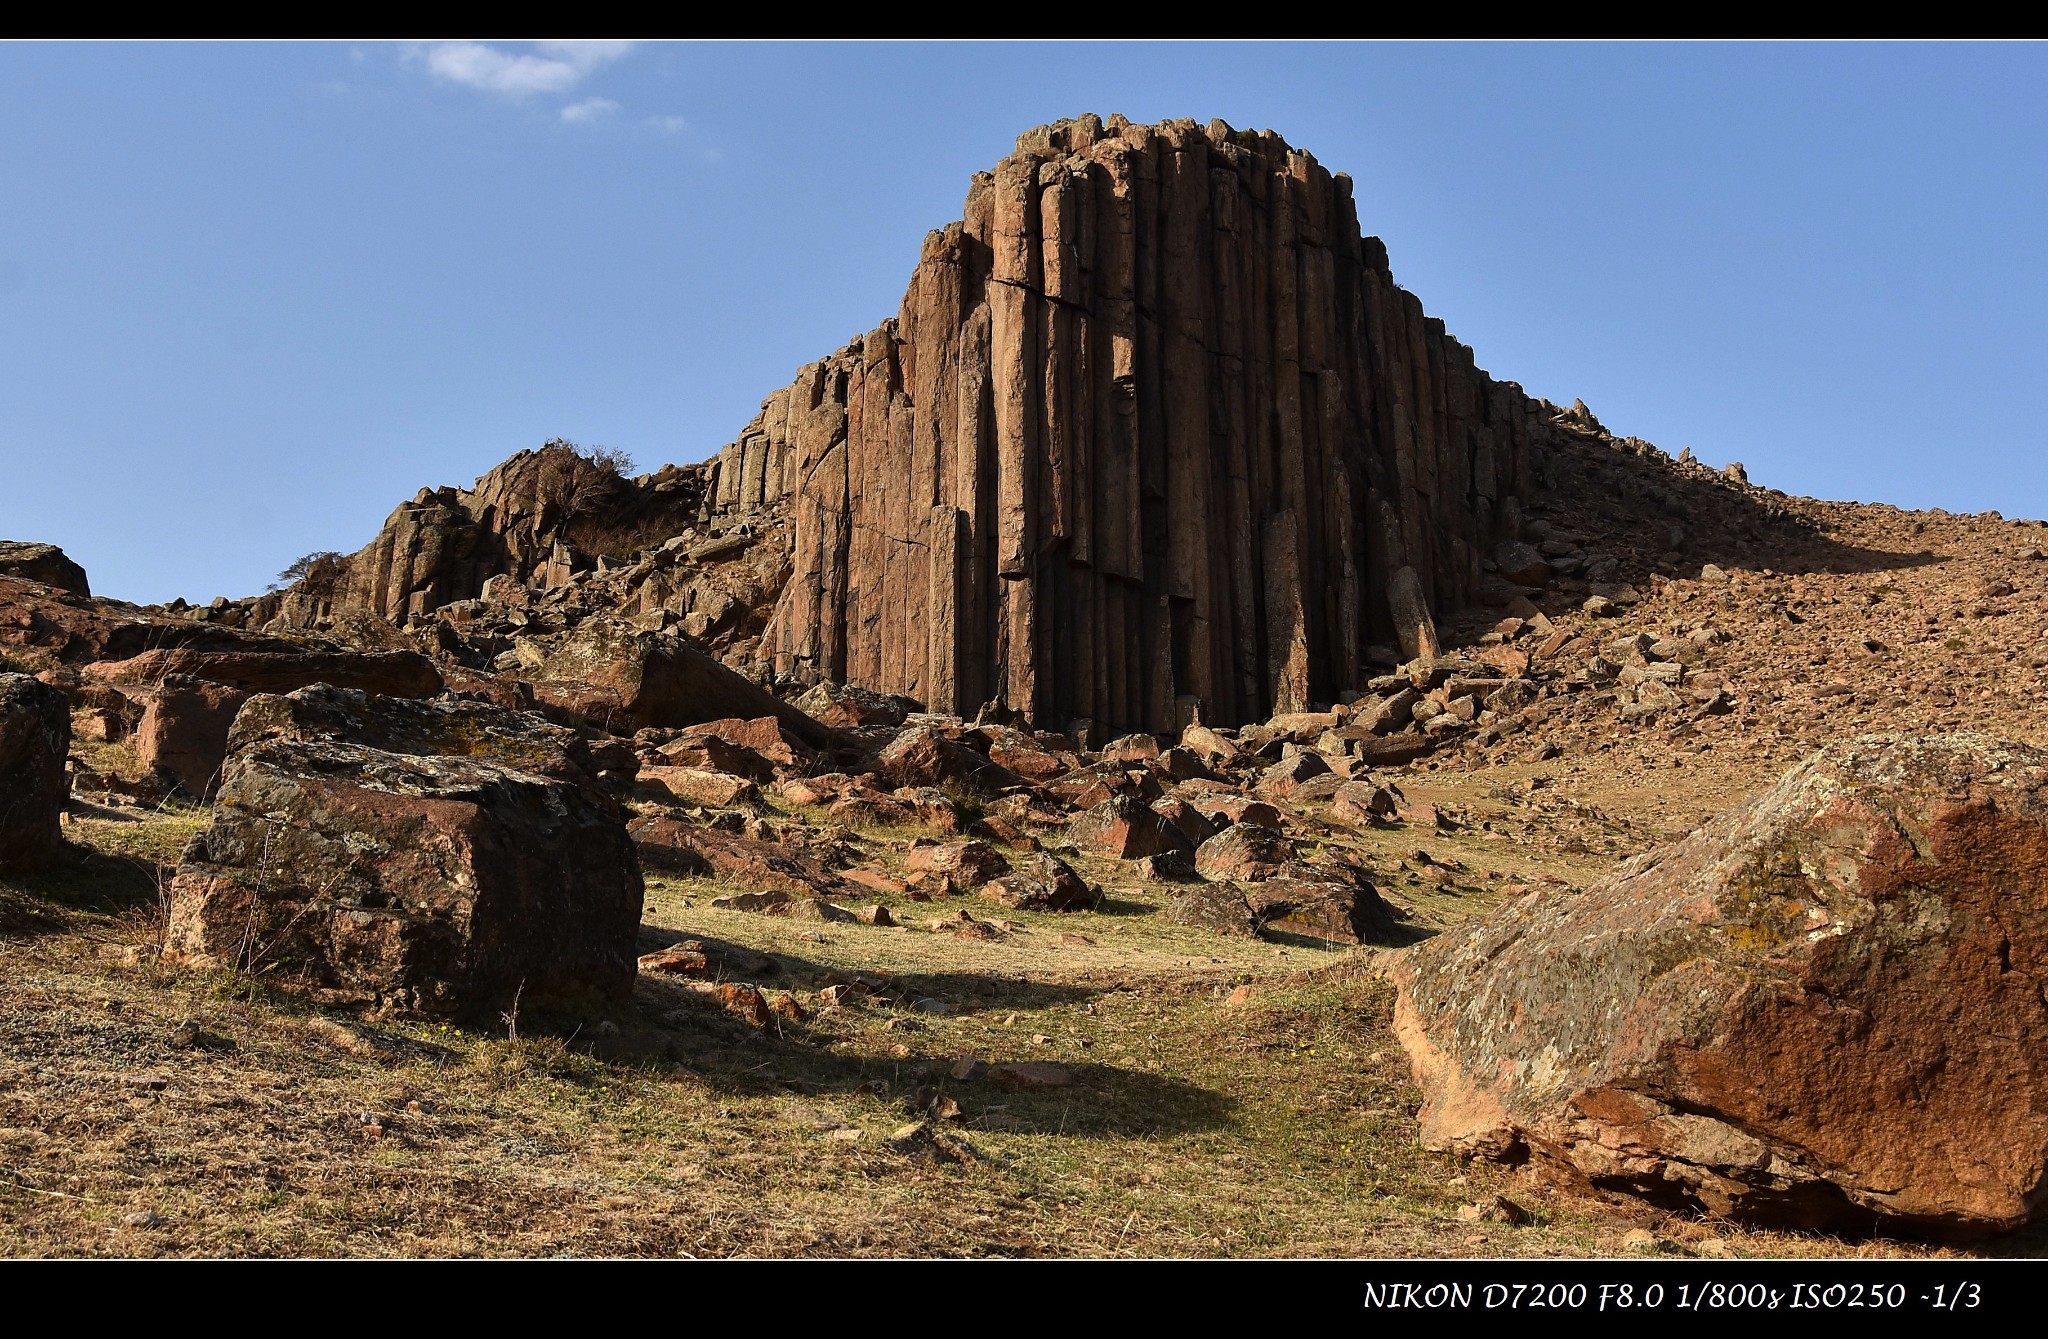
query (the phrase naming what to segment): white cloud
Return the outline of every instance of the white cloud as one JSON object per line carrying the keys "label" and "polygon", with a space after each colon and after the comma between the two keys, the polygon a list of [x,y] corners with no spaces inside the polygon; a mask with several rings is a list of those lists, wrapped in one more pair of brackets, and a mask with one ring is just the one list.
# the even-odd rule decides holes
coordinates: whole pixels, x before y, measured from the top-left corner
{"label": "white cloud", "polygon": [[654,129],[663,133],[673,135],[680,134],[688,129],[688,122],[681,116],[669,115],[648,117],[645,124]]}
{"label": "white cloud", "polygon": [[532,52],[513,52],[473,40],[432,43],[413,53],[436,78],[463,86],[514,97],[568,92],[598,67],[625,54],[634,44],[620,41],[552,41],[531,43]]}
{"label": "white cloud", "polygon": [[594,97],[563,107],[560,112],[561,120],[573,123],[587,123],[621,110],[621,104],[607,98]]}

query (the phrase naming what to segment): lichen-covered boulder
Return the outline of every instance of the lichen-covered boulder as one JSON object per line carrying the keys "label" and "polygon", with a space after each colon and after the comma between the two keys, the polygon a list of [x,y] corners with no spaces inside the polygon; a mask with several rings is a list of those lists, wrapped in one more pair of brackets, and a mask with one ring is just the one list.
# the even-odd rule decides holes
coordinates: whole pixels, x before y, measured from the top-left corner
{"label": "lichen-covered boulder", "polygon": [[617,1003],[631,993],[642,900],[641,875],[620,807],[596,775],[588,749],[574,733],[529,714],[457,699],[409,702],[318,686],[289,695],[252,697],[235,722],[213,822],[187,849],[172,887],[169,949],[173,957],[304,982],[339,998],[441,1016],[495,1016],[514,1002]]}
{"label": "lichen-covered boulder", "polygon": [[1534,1158],[1578,1183],[1763,1223],[1963,1236],[2016,1228],[2038,1212],[2048,1185],[2048,752],[1969,734],[1935,738],[1867,737],[1823,749],[1758,798],[1674,845],[1635,859],[1586,892],[1540,892],[1408,951],[1396,968],[1398,1029],[1424,1093],[1423,1136],[1428,1146],[1507,1159]]}

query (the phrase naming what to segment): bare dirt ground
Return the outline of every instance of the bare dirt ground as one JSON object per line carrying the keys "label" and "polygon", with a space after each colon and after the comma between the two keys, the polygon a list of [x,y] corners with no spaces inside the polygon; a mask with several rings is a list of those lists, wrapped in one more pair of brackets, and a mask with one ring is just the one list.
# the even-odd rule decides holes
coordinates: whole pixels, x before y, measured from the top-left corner
{"label": "bare dirt ground", "polygon": [[[1421,1152],[1407,1063],[1388,1031],[1391,996],[1372,950],[1224,938],[1166,922],[1172,884],[1148,884],[1114,861],[1074,860],[1108,895],[1093,913],[996,913],[985,903],[882,898],[899,927],[806,922],[711,908],[715,882],[650,877],[642,950],[693,938],[752,966],[748,979],[797,1006],[756,1030],[676,980],[643,975],[631,1014],[556,1028],[526,1018],[475,1031],[317,1012],[267,981],[171,972],[155,965],[159,876],[205,814],[76,807],[69,820],[73,862],[33,881],[0,882],[0,1252],[9,1255],[627,1255],[1574,1256],[1624,1253],[1792,1256],[1959,1254],[1922,1243],[1755,1232],[1628,1205],[1557,1196],[1513,1174]],[[2048,529],[2002,520],[1782,499],[1786,527],[1665,565],[1661,534],[1617,550],[1636,601],[1595,619],[1567,581],[1537,601],[1556,628],[1602,645],[1631,632],[1686,639],[1703,650],[1693,675],[1721,675],[1728,709],[1625,722],[1601,682],[1558,683],[1527,728],[1395,772],[1410,806],[1435,805],[1439,821],[1347,828],[1315,806],[1291,808],[1294,830],[1360,857],[1418,935],[1481,914],[1540,881],[1580,886],[1761,788],[1818,743],[1850,733],[1971,729],[2047,744]],[[1970,1249],[1985,1254],[2041,1254],[2040,1229]],[[1524,1225],[1474,1212],[1497,1194],[1528,1211]],[[1053,1070],[981,1074],[968,1062],[1047,1062]],[[885,864],[907,843],[881,830],[861,837]],[[961,908],[994,927],[986,939],[956,936]],[[1592,532],[1598,518],[1558,512],[1557,533]]]}

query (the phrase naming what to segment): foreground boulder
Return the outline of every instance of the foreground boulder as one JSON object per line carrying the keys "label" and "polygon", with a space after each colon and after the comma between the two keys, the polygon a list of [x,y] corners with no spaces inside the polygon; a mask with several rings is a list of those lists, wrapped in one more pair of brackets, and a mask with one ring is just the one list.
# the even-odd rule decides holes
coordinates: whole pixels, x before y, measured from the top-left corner
{"label": "foreground boulder", "polygon": [[587,747],[574,733],[530,714],[454,699],[410,703],[317,685],[286,696],[252,697],[236,720],[213,822],[188,848],[171,890],[171,956],[306,982],[337,998],[441,1016],[494,1016],[518,1001],[619,1002],[631,993],[643,892],[640,873],[619,807],[596,775]]}
{"label": "foreground boulder", "polygon": [[60,815],[69,797],[65,766],[71,738],[69,702],[61,691],[23,674],[0,674],[0,872],[21,872],[46,863],[60,847]]}
{"label": "foreground boulder", "polygon": [[2048,1182],[2048,752],[1962,735],[1923,739],[1871,736],[1826,748],[1757,799],[1675,845],[1633,860],[1585,893],[1541,892],[1409,951],[1396,968],[1396,1025],[1424,1092],[1423,1133],[1427,1146],[1511,1160],[1532,1157],[1576,1182],[1767,1224],[1965,1236],[2018,1228],[2040,1208]]}
{"label": "foreground boulder", "polygon": [[0,540],[0,574],[42,584],[74,595],[89,596],[90,592],[86,571],[56,546],[44,543]]}

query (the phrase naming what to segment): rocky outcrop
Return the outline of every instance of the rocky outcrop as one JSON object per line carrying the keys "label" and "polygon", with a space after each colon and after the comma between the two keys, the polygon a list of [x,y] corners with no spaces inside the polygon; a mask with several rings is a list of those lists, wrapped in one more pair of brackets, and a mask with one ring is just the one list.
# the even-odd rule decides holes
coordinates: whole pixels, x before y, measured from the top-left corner
{"label": "rocky outcrop", "polygon": [[85,570],[54,544],[0,540],[0,575],[31,581],[74,595],[87,596],[91,594]]}
{"label": "rocky outcrop", "polygon": [[708,493],[718,511],[792,510],[792,573],[766,647],[779,673],[844,680],[959,712],[989,700],[1047,723],[1175,731],[1191,708],[1213,723],[1258,720],[1362,684],[1370,645],[1429,643],[1427,606],[1469,599],[1496,542],[1512,539],[1546,417],[1516,387],[1491,380],[1391,277],[1382,245],[1361,235],[1349,183],[1275,136],[1180,120],[1151,127],[1087,117],[1028,132],[1008,159],[973,181],[962,221],[930,235],[898,317],[801,373],[715,462]]}
{"label": "rocky outcrop", "polygon": [[589,570],[599,557],[631,553],[683,530],[701,511],[700,472],[673,468],[642,479],[627,479],[609,462],[555,441],[537,450],[521,451],[477,480],[471,489],[424,489],[392,513],[376,538],[359,552],[318,564],[263,612],[297,626],[312,626],[341,612],[358,609],[396,622],[480,595],[487,579],[503,574],[522,584],[548,589],[564,586],[576,572]]}
{"label": "rocky outcrop", "polygon": [[1540,892],[1408,951],[1397,967],[1397,1026],[1424,1092],[1423,1133],[1428,1146],[1510,1159],[1530,1157],[1578,1182],[1766,1223],[1963,1235],[2015,1228],[2038,1212],[2048,1184],[2048,753],[1972,735],[1919,738],[1871,736],[1825,748],[1760,797],[1673,846],[1636,859],[1585,893]]}
{"label": "rocky outcrop", "polygon": [[1393,280],[1382,244],[1361,234],[1349,182],[1273,134],[1180,120],[1149,127],[1089,116],[1028,132],[1008,159],[973,180],[961,220],[929,235],[897,317],[798,374],[713,461],[628,481],[561,444],[518,455],[465,490],[421,491],[367,548],[274,598],[271,613],[304,627],[354,608],[399,622],[481,596],[494,576],[536,593],[589,585],[625,615],[665,611],[748,677],[794,686],[841,682],[965,716],[982,706],[1081,736],[1262,720],[1363,686],[1375,655],[1435,653],[1432,611],[1473,599],[1502,544],[1514,545],[1554,410],[1493,379]]}
{"label": "rocky outcrop", "polygon": [[97,661],[130,659],[159,648],[196,648],[210,650],[302,650],[292,643],[270,638],[253,638],[221,627],[170,617],[131,604],[73,594],[38,581],[0,574],[0,649],[30,652],[67,666],[85,666]]}
{"label": "rocky outcrop", "polygon": [[24,674],[0,674],[0,874],[30,870],[47,862],[60,847],[61,814],[70,792],[64,767],[71,740],[69,704],[62,692]]}
{"label": "rocky outcrop", "polygon": [[253,697],[237,719],[212,823],[186,851],[171,890],[169,951],[177,958],[306,981],[341,998],[436,1015],[494,1015],[520,1001],[618,1002],[631,991],[642,898],[641,876],[621,810],[596,775],[586,745],[572,732],[528,714],[465,701],[408,702],[319,687],[284,696]]}

